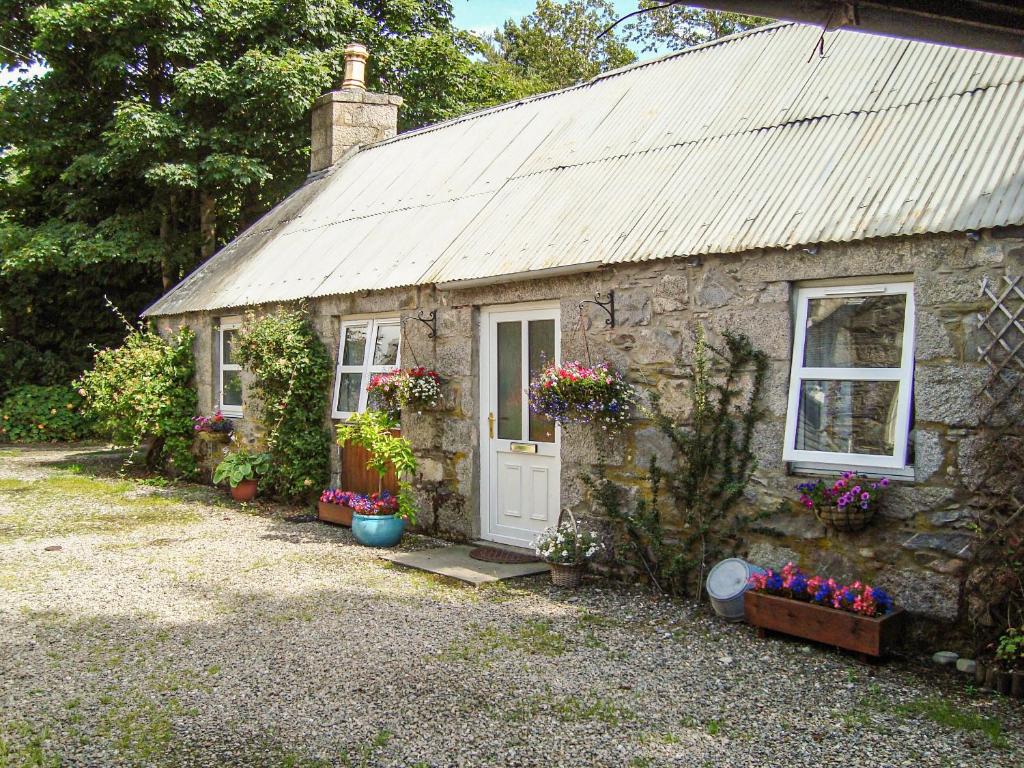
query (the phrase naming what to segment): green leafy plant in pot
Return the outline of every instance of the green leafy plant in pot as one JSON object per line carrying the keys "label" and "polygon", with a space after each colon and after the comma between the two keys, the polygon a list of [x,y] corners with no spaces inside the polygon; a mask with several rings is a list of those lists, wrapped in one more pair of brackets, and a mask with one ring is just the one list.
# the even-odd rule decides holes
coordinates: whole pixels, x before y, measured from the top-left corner
{"label": "green leafy plant in pot", "polygon": [[1024,626],[1019,628],[1009,627],[1001,637],[996,646],[995,656],[998,672],[996,676],[997,682],[997,690],[1008,693],[1019,699],[1024,699]]}
{"label": "green leafy plant in pot", "polygon": [[398,497],[385,504],[375,503],[354,511],[352,517],[352,533],[358,542],[367,546],[386,547],[394,546],[401,539],[406,523],[415,524],[417,511],[411,492],[410,478],[417,468],[417,462],[409,440],[392,432],[397,426],[396,420],[385,411],[368,411],[355,415],[337,429],[338,444],[343,446],[347,443],[363,447],[370,455],[366,466],[378,475],[378,492],[370,498],[385,500],[388,496],[383,490],[383,480],[392,466],[400,483]]}
{"label": "green leafy plant in pot", "polygon": [[218,484],[228,481],[232,498],[238,501],[246,502],[251,501],[256,497],[258,478],[266,473],[270,465],[270,454],[265,452],[256,452],[241,448],[226,455],[214,470],[213,479],[214,483]]}

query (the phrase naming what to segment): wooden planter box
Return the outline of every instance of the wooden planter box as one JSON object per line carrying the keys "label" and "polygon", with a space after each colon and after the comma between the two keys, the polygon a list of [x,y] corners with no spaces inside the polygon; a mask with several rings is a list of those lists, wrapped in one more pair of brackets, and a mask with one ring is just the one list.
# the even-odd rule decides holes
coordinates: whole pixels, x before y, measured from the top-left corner
{"label": "wooden planter box", "polygon": [[879,617],[870,617],[755,591],[748,590],[744,596],[745,617],[748,623],[758,628],[760,635],[768,630],[775,631],[842,648],[867,656],[877,657],[882,655],[899,630],[903,617],[903,609],[897,607],[892,613]]}
{"label": "wooden planter box", "polygon": [[[341,458],[341,482],[340,486],[347,490],[364,494],[377,493],[379,489],[394,494],[398,494],[398,479],[393,466],[381,481],[376,472],[367,468],[367,463],[371,457],[370,452],[357,445],[347,443],[342,447]],[[396,436],[401,434],[399,430],[392,430],[392,434]]]}
{"label": "wooden planter box", "polygon": [[345,505],[322,502],[318,502],[318,520],[351,527],[353,510],[349,507]]}

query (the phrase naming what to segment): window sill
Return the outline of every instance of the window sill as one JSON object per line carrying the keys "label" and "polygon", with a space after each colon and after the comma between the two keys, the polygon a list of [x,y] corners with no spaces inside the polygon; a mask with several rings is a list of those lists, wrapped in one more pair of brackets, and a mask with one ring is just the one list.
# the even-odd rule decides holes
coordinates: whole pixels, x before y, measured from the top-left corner
{"label": "window sill", "polygon": [[835,476],[844,471],[851,471],[872,479],[884,477],[894,480],[912,482],[915,478],[915,468],[911,466],[900,468],[859,467],[852,465],[846,465],[809,462],[787,462],[787,474],[794,476]]}

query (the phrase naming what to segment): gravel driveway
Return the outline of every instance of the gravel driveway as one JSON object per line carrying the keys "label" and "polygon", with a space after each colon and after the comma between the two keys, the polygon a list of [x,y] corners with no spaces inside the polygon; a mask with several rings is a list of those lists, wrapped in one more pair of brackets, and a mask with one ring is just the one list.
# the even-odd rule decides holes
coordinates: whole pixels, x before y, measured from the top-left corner
{"label": "gravel driveway", "polygon": [[[1024,766],[1024,715],[1012,700],[972,692],[950,676],[901,662],[870,668],[833,651],[778,639],[758,640],[750,628],[717,622],[704,609],[596,580],[576,593],[553,590],[542,576],[478,590],[389,566],[339,528],[284,522],[285,508],[259,504],[246,508],[205,487],[117,480],[118,456],[93,447],[0,450],[0,768],[15,766],[631,766]],[[423,546],[430,541],[409,536],[405,546]]]}

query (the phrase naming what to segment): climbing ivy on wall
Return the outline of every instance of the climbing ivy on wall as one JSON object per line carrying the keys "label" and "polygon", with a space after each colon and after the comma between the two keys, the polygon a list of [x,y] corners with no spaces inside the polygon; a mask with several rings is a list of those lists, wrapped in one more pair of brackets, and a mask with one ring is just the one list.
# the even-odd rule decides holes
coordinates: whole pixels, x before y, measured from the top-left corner
{"label": "climbing ivy on wall", "polygon": [[328,480],[330,436],[324,425],[331,365],[328,351],[311,326],[306,310],[289,310],[257,318],[251,314],[241,331],[236,354],[242,367],[252,375],[252,388],[260,409],[260,418],[267,430],[267,446],[272,456],[271,467],[261,482],[270,493],[286,499],[299,499],[321,490]]}
{"label": "climbing ivy on wall", "polygon": [[[657,429],[668,438],[673,450],[672,466],[662,467],[650,456],[649,494],[639,499],[634,510],[625,508],[626,489],[609,479],[603,462],[594,475],[584,478],[596,503],[622,531],[628,544],[626,549],[661,590],[682,595],[703,581],[708,564],[726,554],[744,521],[734,511],[757,467],[752,445],[754,430],[764,413],[759,403],[768,366],[767,354],[755,348],[747,336],[725,332],[722,350],[707,344],[699,327],[692,364],[691,414],[684,424],[664,412],[656,393],[651,393],[651,415]],[[670,509],[674,514],[674,527],[667,526],[662,514]]]}

